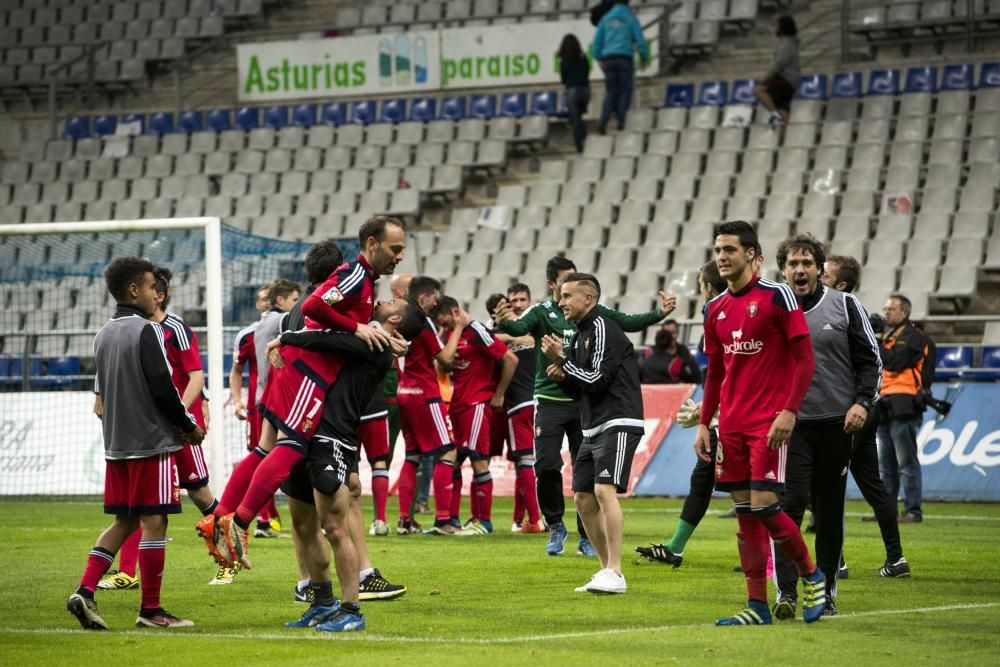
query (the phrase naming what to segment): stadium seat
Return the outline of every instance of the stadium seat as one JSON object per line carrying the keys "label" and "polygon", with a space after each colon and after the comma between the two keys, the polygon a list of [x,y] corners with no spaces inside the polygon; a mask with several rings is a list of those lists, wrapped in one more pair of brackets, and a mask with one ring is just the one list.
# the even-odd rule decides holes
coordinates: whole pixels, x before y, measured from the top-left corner
{"label": "stadium seat", "polygon": [[987,88],[1000,87],[1000,62],[990,62],[988,63],[983,63],[980,69],[979,88]]}
{"label": "stadium seat", "polygon": [[973,348],[968,346],[939,346],[937,352],[937,357],[935,371],[935,379],[939,381],[958,379],[963,376],[964,371],[968,371],[973,366]]}
{"label": "stadium seat", "polygon": [[182,132],[189,134],[196,132],[201,132],[202,128],[203,118],[202,112],[194,111],[188,111],[183,113],[179,116],[177,129]]}
{"label": "stadium seat", "polygon": [[280,129],[284,127],[288,124],[288,108],[284,106],[273,106],[264,109],[263,118],[263,127],[267,128]]}
{"label": "stadium seat", "polygon": [[235,115],[235,127],[247,131],[256,128],[260,126],[260,109],[256,107],[244,107],[236,110]]}
{"label": "stadium seat", "polygon": [[559,114],[559,93],[552,91],[540,91],[532,94],[530,105],[530,114],[534,115],[549,116],[555,116]]}
{"label": "stadium seat", "polygon": [[905,82],[903,92],[907,94],[920,93],[933,93],[937,91],[937,68],[932,66],[921,66],[919,67],[911,67],[906,72]]}
{"label": "stadium seat", "polygon": [[840,73],[835,73],[832,80],[830,98],[841,98],[860,97],[862,93],[862,72],[842,72]]}
{"label": "stadium seat", "polygon": [[[981,349],[980,368],[985,369],[991,369],[993,372],[977,374],[977,378],[984,380],[993,380],[1000,379],[1000,347],[996,346],[986,346]],[[1,369],[0,374],[4,374]]]}
{"label": "stadium seat", "polygon": [[670,108],[682,107],[687,108],[693,105],[695,97],[695,88],[694,84],[668,84],[666,88],[663,107]]}
{"label": "stadium seat", "polygon": [[219,133],[231,129],[231,115],[229,109],[219,109],[208,112],[206,120],[206,124],[209,129]]}
{"label": "stadium seat", "polygon": [[379,123],[387,123],[398,124],[406,119],[406,109],[407,100],[403,98],[384,100],[381,106],[379,118]]}
{"label": "stadium seat", "polygon": [[803,75],[800,79],[799,85],[796,94],[796,99],[801,100],[825,100],[827,88],[827,74],[813,74],[811,75]]}
{"label": "stadium seat", "polygon": [[496,109],[497,99],[496,95],[488,94],[486,95],[479,95],[471,97],[469,112],[469,117],[474,118],[488,120],[496,115]]}
{"label": "stadium seat", "polygon": [[944,91],[967,90],[972,87],[973,73],[973,67],[967,64],[955,64],[943,66],[940,90]]}
{"label": "stadium seat", "polygon": [[376,102],[373,100],[361,100],[350,103],[350,122],[355,124],[368,125],[376,120]]}
{"label": "stadium seat", "polygon": [[64,136],[66,139],[77,140],[85,138],[90,136],[90,117],[76,116],[67,119],[65,123]]}
{"label": "stadium seat", "polygon": [[527,97],[525,93],[521,92],[502,94],[500,102],[499,116],[521,118],[527,113]]}
{"label": "stadium seat", "polygon": [[698,106],[721,106],[725,104],[727,100],[728,86],[728,81],[707,81],[702,84],[698,99]]}
{"label": "stadium seat", "polygon": [[458,121],[466,118],[466,111],[468,102],[466,96],[451,96],[442,99],[440,113],[440,118],[445,120]]}
{"label": "stadium seat", "polygon": [[728,103],[731,104],[756,104],[757,101],[753,94],[753,87],[756,82],[754,79],[738,79],[733,82]]}
{"label": "stadium seat", "polygon": [[[322,105],[318,122],[322,124],[338,127],[346,123],[347,121],[348,108],[346,103],[340,102],[334,102]],[[312,137],[312,131],[309,136]]]}
{"label": "stadium seat", "polygon": [[305,128],[309,128],[316,123],[317,115],[317,106],[314,104],[301,104],[293,107],[291,114],[291,125]]}

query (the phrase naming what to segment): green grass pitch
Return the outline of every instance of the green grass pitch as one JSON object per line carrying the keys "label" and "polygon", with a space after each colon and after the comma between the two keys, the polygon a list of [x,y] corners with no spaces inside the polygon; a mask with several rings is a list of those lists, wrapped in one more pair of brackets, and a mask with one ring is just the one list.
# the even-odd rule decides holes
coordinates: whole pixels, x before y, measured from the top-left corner
{"label": "green grass pitch", "polygon": [[385,537],[368,540],[373,561],[390,580],[407,584],[409,592],[399,601],[364,603],[368,631],[344,636],[283,629],[283,622],[299,617],[305,607],[291,601],[295,574],[291,539],[251,541],[254,570],[240,574],[233,586],[206,586],[214,568],[193,528],[197,515],[185,500],[184,514],[171,519],[163,600],[165,608],[197,622],[196,628],[168,633],[133,628],[140,591],[99,591],[99,609],[114,631],[86,634],[65,610],[65,600],[76,586],[88,552],[100,530],[109,522],[97,501],[3,501],[0,534],[0,652],[6,665],[296,665],[312,664],[389,665],[645,665],[649,664],[864,665],[1000,665],[1000,505],[927,504],[924,524],[901,526],[904,550],[915,574],[908,580],[886,580],[874,574],[885,558],[876,524],[859,521],[867,506],[853,501],[848,508],[846,554],[851,577],[840,584],[839,615],[806,627],[800,619],[761,628],[714,628],[711,621],[741,609],[745,593],[741,575],[731,572],[737,561],[734,521],[717,518],[729,503],[717,500],[687,547],[684,565],[678,570],[636,559],[633,547],[663,540],[673,528],[681,504],[678,500],[634,499],[624,501],[627,595],[603,598],[573,591],[597,569],[595,561],[576,556],[572,532],[565,556],[544,556],[545,535],[522,536],[509,534],[510,499],[499,499],[494,510],[497,535],[481,538]]}

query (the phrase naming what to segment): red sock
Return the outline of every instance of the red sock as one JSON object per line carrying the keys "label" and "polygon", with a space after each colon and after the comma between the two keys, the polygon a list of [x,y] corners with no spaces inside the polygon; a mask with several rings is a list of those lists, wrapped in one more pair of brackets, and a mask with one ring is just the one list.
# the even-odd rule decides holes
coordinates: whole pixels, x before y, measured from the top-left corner
{"label": "red sock", "polygon": [[407,458],[403,464],[399,480],[397,486],[399,506],[399,518],[409,518],[412,505],[416,490],[416,482],[418,466],[418,461],[413,461]]}
{"label": "red sock", "polygon": [[294,447],[281,445],[280,442],[258,467],[254,474],[250,485],[242,501],[236,511],[237,516],[243,521],[249,524],[289,475],[293,467],[304,458],[304,453]]}
{"label": "red sock", "polygon": [[214,512],[217,517],[222,517],[234,511],[238,507],[251,483],[255,471],[267,455],[266,451],[258,447],[249,452],[234,469],[225,488],[222,496]]}
{"label": "red sock", "polygon": [[767,585],[766,566],[769,552],[768,535],[767,530],[753,515],[749,510],[740,508],[736,512],[740,531],[737,536],[741,566],[746,580],[748,599],[767,602]]}
{"label": "red sock", "polygon": [[124,542],[119,552],[119,570],[135,578],[141,532],[141,528],[137,528]]}
{"label": "red sock", "polygon": [[783,512],[779,503],[769,507],[760,509],[754,508],[754,514],[765,528],[777,547],[781,549],[797,566],[800,576],[806,576],[812,574],[815,570],[815,566],[810,556],[809,551],[802,537],[801,530],[787,514]]}
{"label": "red sock", "polygon": [[535,526],[540,520],[540,512],[537,497],[536,478],[533,466],[533,461],[518,462],[517,471],[517,478],[521,488],[524,506],[527,512],[529,522]]}
{"label": "red sock", "polygon": [[387,469],[373,469],[371,481],[375,515],[375,519],[386,522],[386,510],[389,488],[389,473]]}
{"label": "red sock", "polygon": [[493,490],[493,480],[490,472],[488,471],[475,476],[475,487],[472,495],[476,498],[476,518],[481,520],[492,521],[491,517]]}
{"label": "red sock", "polygon": [[141,609],[160,609],[160,592],[164,568],[166,540],[142,540],[139,545],[139,566],[141,574]]}
{"label": "red sock", "polygon": [[107,572],[112,564],[114,559],[114,554],[100,547],[95,546],[89,554],[86,565],[85,570],[80,582],[80,587],[92,592],[95,590],[98,582]]}
{"label": "red sock", "polygon": [[448,521],[450,518],[451,498],[452,492],[452,475],[454,468],[454,463],[447,461],[439,460],[435,463],[433,475],[433,492],[435,499],[435,517],[437,521]]}
{"label": "red sock", "polygon": [[449,509],[450,517],[461,518],[461,509],[462,487],[463,481],[461,468],[457,466],[453,469],[451,485],[451,495]]}

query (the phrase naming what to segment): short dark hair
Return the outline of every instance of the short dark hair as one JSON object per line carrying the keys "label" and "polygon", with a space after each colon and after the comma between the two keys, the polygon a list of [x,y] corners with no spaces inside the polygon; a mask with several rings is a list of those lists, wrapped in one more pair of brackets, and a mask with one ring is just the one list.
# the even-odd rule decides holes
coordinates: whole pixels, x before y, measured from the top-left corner
{"label": "short dark hair", "polygon": [[728,285],[727,281],[720,275],[716,261],[709,261],[702,265],[700,272],[701,279],[712,287],[717,294],[720,294],[726,290]]}
{"label": "short dark hair", "polygon": [[324,282],[334,270],[343,263],[343,253],[335,241],[331,240],[324,240],[315,244],[307,251],[304,262],[307,279],[311,285],[318,285]]}
{"label": "short dark hair", "polygon": [[405,227],[402,220],[391,216],[377,215],[370,218],[362,224],[359,230],[359,242],[363,250],[368,238],[373,237],[380,242],[385,238],[385,229],[387,225],[396,225],[405,231]]}
{"label": "short dark hair", "polygon": [[669,318],[667,319],[662,321],[661,323],[661,327],[664,327],[668,325],[672,325],[679,326],[679,322],[675,319],[673,318]]}
{"label": "short dark hair", "polygon": [[575,272],[573,273],[567,274],[563,280],[563,284],[574,282],[588,283],[597,293],[597,299],[600,299],[601,293],[601,286],[596,276],[586,273]]}
{"label": "short dark hair", "polygon": [[439,315],[445,315],[450,314],[453,309],[461,307],[456,299],[450,296],[442,295],[439,299],[437,304],[431,312],[431,316],[436,318]]}
{"label": "short dark hair", "polygon": [[563,256],[554,256],[547,261],[546,266],[546,277],[547,281],[552,282],[556,281],[560,272],[567,270],[576,271],[576,267],[573,261]]}
{"label": "short dark hair", "polygon": [[733,235],[738,237],[741,246],[745,249],[753,249],[758,257],[761,253],[761,248],[757,234],[752,225],[745,221],[741,220],[729,221],[717,224],[713,228],[713,232],[712,236],[713,240],[721,235]]}
{"label": "short dark hair", "polygon": [[889,299],[894,299],[899,300],[902,310],[908,319],[912,311],[912,303],[909,298],[904,295],[900,293],[894,293],[890,295]]}
{"label": "short dark hair", "polygon": [[116,301],[120,303],[128,300],[128,288],[130,284],[138,283],[143,277],[145,273],[155,273],[156,267],[148,260],[133,256],[115,258],[107,267],[105,273],[105,280],[107,288]]}
{"label": "short dark hair", "polygon": [[513,294],[522,292],[526,293],[529,299],[531,298],[531,291],[527,284],[521,283],[514,283],[508,287],[506,292],[508,297]]}
{"label": "short dark hair", "polygon": [[852,293],[860,286],[861,278],[861,266],[858,260],[852,256],[840,255],[834,255],[827,257],[826,262],[838,265],[837,274],[837,282],[845,282],[847,293]]}
{"label": "short dark hair", "polygon": [[406,303],[402,313],[402,321],[396,328],[397,332],[409,341],[417,337],[423,329],[425,321],[425,316],[416,304],[408,299],[403,299]]}
{"label": "short dark hair", "polygon": [[776,20],[778,31],[780,36],[797,36],[797,26],[793,17],[789,15],[781,15]]}
{"label": "short dark hair", "polygon": [[414,276],[411,280],[408,290],[408,298],[414,301],[420,296],[428,294],[432,292],[441,290],[441,283],[437,280],[429,276]]}
{"label": "short dark hair", "polygon": [[154,282],[153,287],[156,292],[164,296],[163,300],[159,306],[165,311],[170,301],[171,296],[169,287],[173,276],[172,272],[168,267],[157,266],[154,271]]}
{"label": "short dark hair", "polygon": [[776,259],[779,271],[783,271],[785,267],[788,253],[796,251],[810,253],[821,274],[826,260],[826,255],[824,246],[820,241],[810,234],[804,233],[786,239],[779,244],[777,251]]}
{"label": "short dark hair", "polygon": [[495,310],[500,301],[507,299],[503,294],[495,293],[488,296],[485,302],[485,306],[487,311],[490,315],[492,317]]}
{"label": "short dark hair", "polygon": [[268,295],[269,304],[273,307],[277,306],[277,299],[281,297],[286,297],[296,292],[301,292],[301,286],[295,282],[284,278],[275,280],[271,285]]}

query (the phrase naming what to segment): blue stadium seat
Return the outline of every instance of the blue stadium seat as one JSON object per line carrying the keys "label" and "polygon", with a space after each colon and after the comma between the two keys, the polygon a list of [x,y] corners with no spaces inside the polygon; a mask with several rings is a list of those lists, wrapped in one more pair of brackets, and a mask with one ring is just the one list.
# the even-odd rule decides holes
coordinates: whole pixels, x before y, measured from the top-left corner
{"label": "blue stadium seat", "polygon": [[971,65],[967,64],[956,64],[952,65],[946,65],[943,69],[941,87],[941,91],[956,90],[965,90],[972,87],[973,75],[973,69]]}
{"label": "blue stadium seat", "polygon": [[396,99],[391,99],[383,101],[380,111],[379,122],[397,124],[406,120],[406,112],[407,102],[405,98],[400,98]]}
{"label": "blue stadium seat", "polygon": [[157,112],[150,116],[148,129],[150,134],[162,135],[174,132],[174,114],[169,112]]}
{"label": "blue stadium seat", "polygon": [[181,113],[178,122],[178,129],[183,132],[187,133],[198,132],[202,130],[203,124],[203,114],[199,111],[189,111]]}
{"label": "blue stadium seat", "polygon": [[235,111],[235,123],[236,129],[240,129],[247,131],[260,127],[260,109],[256,107],[243,107]]}
{"label": "blue stadium seat", "polygon": [[862,76],[861,72],[844,72],[840,73],[835,73],[832,80],[830,96],[834,98],[849,97],[858,97],[862,95]]}
{"label": "blue stadium seat", "polygon": [[[8,374],[8,384],[21,384],[24,370],[23,363],[23,357],[18,356],[16,357],[9,357]],[[28,372],[31,382],[37,384],[43,376],[43,361],[41,357],[32,356],[30,360]]]}
{"label": "blue stadium seat", "polygon": [[409,112],[409,121],[426,122],[436,120],[437,102],[436,98],[426,97],[421,98],[413,98]]}
{"label": "blue stadium seat", "polygon": [[280,129],[288,125],[288,108],[284,106],[273,106],[265,109],[263,116],[263,126],[276,129]]}
{"label": "blue stadium seat", "polygon": [[217,109],[212,111],[208,112],[206,122],[208,129],[218,132],[222,132],[231,128],[231,115],[229,109]]}
{"label": "blue stadium seat", "polygon": [[666,86],[665,97],[663,107],[671,108],[680,107],[691,107],[694,101],[695,93],[695,87],[693,83],[685,84],[670,84]]}
{"label": "blue stadium seat", "polygon": [[0,384],[5,383],[7,377],[10,373],[10,358],[4,355],[0,355]]}
{"label": "blue stadium seat", "polygon": [[345,103],[341,102],[336,102],[323,105],[321,109],[319,123],[337,126],[344,124],[347,120],[347,107]]}
{"label": "blue stadium seat", "polygon": [[496,110],[497,100],[496,95],[490,94],[482,95],[472,96],[471,101],[469,117],[473,118],[490,119],[496,115]]}
{"label": "blue stadium seat", "polygon": [[962,375],[962,371],[967,370],[972,367],[973,357],[973,351],[971,347],[963,346],[939,346],[937,353],[937,362],[935,370],[935,379],[940,380],[949,380],[958,378]]}
{"label": "blue stadium seat", "polygon": [[904,93],[934,93],[937,89],[937,67],[922,66],[920,67],[912,67],[907,70],[904,88]]}
{"label": "blue stadium seat", "polygon": [[102,114],[94,118],[93,125],[93,129],[94,135],[100,137],[114,135],[117,125],[117,116],[110,114]]}
{"label": "blue stadium seat", "polygon": [[[986,369],[996,369],[991,373],[987,373],[977,374],[977,378],[987,380],[993,380],[1000,379],[1000,346],[988,346],[981,349],[981,356],[980,367]],[[0,374],[4,374],[1,369]]]}
{"label": "blue stadium seat", "polygon": [[68,118],[65,122],[64,133],[64,137],[68,139],[82,139],[90,136],[90,118],[82,116]]}
{"label": "blue stadium seat", "polygon": [[558,114],[559,108],[559,96],[558,92],[552,91],[541,91],[532,93],[530,107],[530,115],[540,115],[553,116]]}
{"label": "blue stadium seat", "polygon": [[440,114],[441,119],[456,121],[466,118],[467,100],[466,96],[451,96],[442,99]]}
{"label": "blue stadium seat", "polygon": [[799,86],[796,95],[796,99],[825,100],[827,97],[827,74],[812,74],[801,76]]}
{"label": "blue stadium seat", "polygon": [[521,92],[519,93],[512,93],[506,94],[501,97],[499,114],[500,116],[520,118],[526,114],[527,110],[527,97],[526,93]]}
{"label": "blue stadium seat", "polygon": [[1000,87],[1000,62],[983,63],[980,70],[979,88],[990,87]]}
{"label": "blue stadium seat", "polygon": [[888,70],[877,69],[870,71],[867,95],[897,95],[899,92],[899,70],[894,69]]}
{"label": "blue stadium seat", "polygon": [[693,347],[692,352],[694,358],[700,369],[704,371],[707,367],[708,363],[708,359],[706,355],[699,349],[697,347]]}
{"label": "blue stadium seat", "polygon": [[702,84],[698,100],[698,106],[723,106],[726,102],[728,91],[728,81],[707,81]]}
{"label": "blue stadium seat", "polygon": [[317,106],[314,104],[300,104],[292,108],[291,121],[292,125],[308,128],[316,123],[317,111]]}
{"label": "blue stadium seat", "polygon": [[733,82],[729,100],[729,104],[755,104],[757,101],[753,94],[753,87],[756,81],[752,79],[738,79]]}
{"label": "blue stadium seat", "polygon": [[68,376],[73,376],[80,375],[81,371],[80,357],[57,357],[48,359],[47,368],[48,382],[52,384],[59,385],[69,384],[77,381],[76,379]]}
{"label": "blue stadium seat", "polygon": [[[140,122],[140,131],[143,132],[147,131],[147,125],[145,115],[140,113],[133,113],[125,115],[121,119],[121,123],[130,123]],[[173,127],[171,123],[171,132],[173,131]]]}
{"label": "blue stadium seat", "polygon": [[351,103],[351,112],[350,123],[366,125],[376,121],[376,102],[372,100],[361,100]]}

